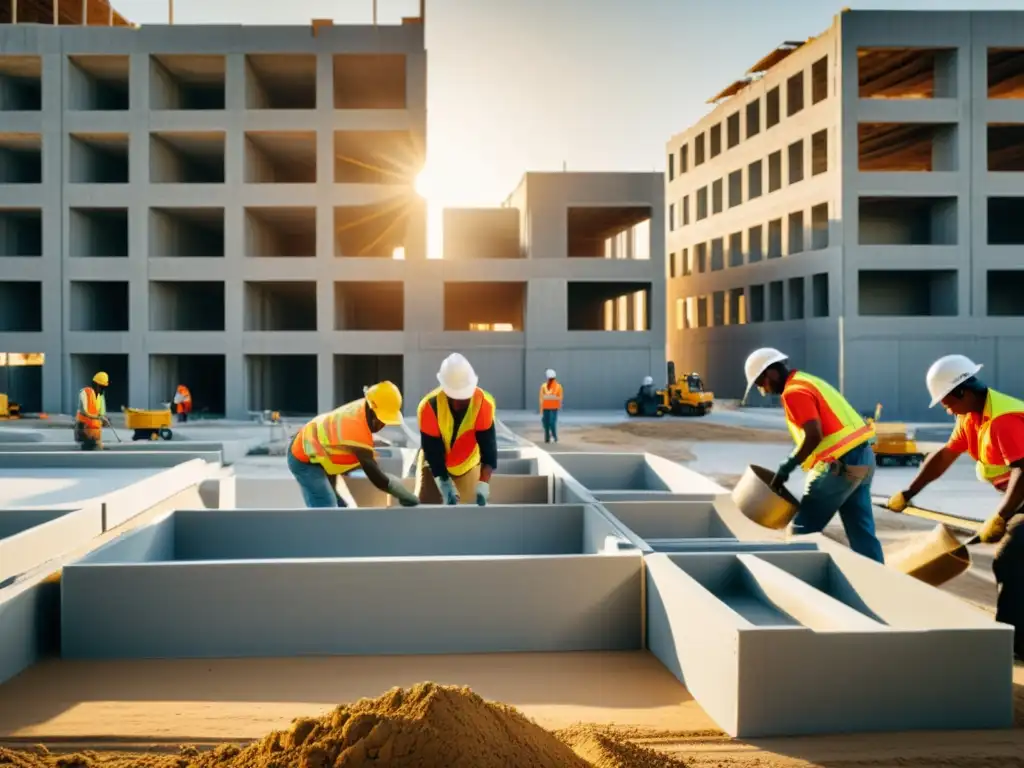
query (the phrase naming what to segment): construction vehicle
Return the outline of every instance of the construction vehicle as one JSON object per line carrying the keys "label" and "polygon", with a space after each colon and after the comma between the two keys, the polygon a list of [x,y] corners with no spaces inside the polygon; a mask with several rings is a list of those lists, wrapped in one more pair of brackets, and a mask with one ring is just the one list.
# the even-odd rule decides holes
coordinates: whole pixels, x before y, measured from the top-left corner
{"label": "construction vehicle", "polygon": [[879,402],[873,414],[866,415],[866,421],[874,426],[876,437],[874,448],[877,466],[905,466],[916,467],[920,465],[925,457],[918,447],[914,430],[903,423],[885,423],[880,421],[883,408]]}
{"label": "construction vehicle", "polygon": [[21,418],[21,409],[19,404],[10,401],[7,394],[0,393],[0,420],[13,420]]}
{"label": "construction vehicle", "polygon": [[125,428],[133,430],[132,440],[171,440],[173,436],[171,428],[172,416],[169,403],[164,403],[165,407],[160,410],[145,410],[122,407],[125,417]]}
{"label": "construction vehicle", "polygon": [[646,415],[661,417],[668,413],[675,416],[704,416],[713,410],[714,394],[705,390],[702,380],[698,373],[692,372],[677,379],[674,362],[670,360],[667,364],[667,383],[666,388],[655,390],[653,403],[643,403],[639,393],[625,402],[626,414],[632,417]]}

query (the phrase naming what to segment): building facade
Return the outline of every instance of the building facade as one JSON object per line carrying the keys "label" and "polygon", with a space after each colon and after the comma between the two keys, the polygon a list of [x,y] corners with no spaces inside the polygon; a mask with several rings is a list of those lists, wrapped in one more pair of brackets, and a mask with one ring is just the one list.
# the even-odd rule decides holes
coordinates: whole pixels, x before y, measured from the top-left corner
{"label": "building facade", "polygon": [[706,118],[669,141],[666,186],[669,355],[685,368],[699,370],[718,395],[737,397],[743,394],[742,360],[757,346],[775,346],[790,354],[795,364],[839,383],[848,398],[863,411],[882,401],[887,415],[916,420],[930,417],[923,377],[931,361],[947,353],[965,353],[985,365],[988,383],[1012,392],[1024,391],[1024,322],[1024,78],[1024,12],[843,12],[820,37],[780,46],[712,100],[717,104]]}

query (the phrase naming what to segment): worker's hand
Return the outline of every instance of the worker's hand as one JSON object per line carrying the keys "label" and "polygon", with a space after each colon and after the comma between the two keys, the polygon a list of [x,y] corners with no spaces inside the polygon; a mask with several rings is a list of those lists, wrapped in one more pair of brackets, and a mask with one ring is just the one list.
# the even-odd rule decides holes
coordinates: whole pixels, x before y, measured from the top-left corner
{"label": "worker's hand", "polygon": [[1002,539],[1006,532],[1007,524],[1006,520],[999,514],[995,514],[988,519],[984,524],[978,534],[979,542],[991,544],[997,543]]}
{"label": "worker's hand", "polygon": [[887,502],[886,507],[891,511],[899,513],[904,511],[909,505],[913,495],[908,491],[904,490],[893,495]]}
{"label": "worker's hand", "polygon": [[399,479],[393,476],[389,475],[387,489],[389,494],[398,500],[402,506],[417,506],[419,503],[419,499],[414,493],[407,489]]}
{"label": "worker's hand", "polygon": [[486,506],[488,502],[490,489],[489,483],[481,481],[476,484],[476,502],[478,506]]}
{"label": "worker's hand", "polygon": [[781,490],[790,477],[796,465],[791,457],[787,457],[787,459],[781,463],[771,481],[770,486],[773,490],[777,491]]}
{"label": "worker's hand", "polygon": [[443,479],[434,478],[441,494],[443,500],[446,505],[457,505],[460,499],[458,491],[451,477],[447,477]]}

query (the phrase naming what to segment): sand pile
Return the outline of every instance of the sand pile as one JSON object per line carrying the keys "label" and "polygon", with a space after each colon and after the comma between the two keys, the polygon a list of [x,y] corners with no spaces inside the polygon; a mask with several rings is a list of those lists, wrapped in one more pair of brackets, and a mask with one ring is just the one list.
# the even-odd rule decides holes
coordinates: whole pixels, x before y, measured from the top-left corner
{"label": "sand pile", "polygon": [[687,765],[684,761],[648,748],[637,745],[600,729],[589,726],[577,726],[556,732],[557,738],[569,746],[593,768],[682,768]]}

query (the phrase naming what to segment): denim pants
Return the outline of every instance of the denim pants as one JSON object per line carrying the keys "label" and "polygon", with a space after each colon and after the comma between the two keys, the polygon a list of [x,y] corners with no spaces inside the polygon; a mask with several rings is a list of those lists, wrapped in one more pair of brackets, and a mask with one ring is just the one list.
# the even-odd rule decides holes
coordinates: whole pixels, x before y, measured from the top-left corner
{"label": "denim pants", "polygon": [[287,456],[288,467],[298,483],[305,503],[308,508],[341,507],[347,507],[346,503],[336,491],[330,476],[319,465],[302,462],[289,450]]}
{"label": "denim pants", "polygon": [[1019,660],[1024,660],[1024,512],[1018,512],[1009,521],[1006,534],[998,546],[992,566],[993,573],[996,579],[998,592],[995,621],[1014,626],[1014,654]]}
{"label": "denim pants", "polygon": [[542,423],[544,431],[545,443],[550,442],[552,438],[557,442],[558,438],[557,429],[558,409],[546,409],[542,411]]}
{"label": "denim pants", "polygon": [[833,464],[816,464],[809,473],[799,509],[792,525],[792,532],[797,535],[821,532],[838,511],[852,550],[879,563],[884,562],[882,549],[876,535],[870,490],[875,468],[875,457],[870,444],[866,443],[849,451]]}

